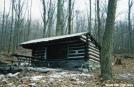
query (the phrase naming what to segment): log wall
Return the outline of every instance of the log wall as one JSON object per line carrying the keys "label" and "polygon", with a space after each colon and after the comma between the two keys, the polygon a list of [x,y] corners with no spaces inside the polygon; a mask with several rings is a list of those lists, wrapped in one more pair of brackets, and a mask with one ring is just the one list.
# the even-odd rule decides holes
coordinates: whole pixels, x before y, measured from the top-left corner
{"label": "log wall", "polygon": [[82,35],[80,38],[81,41],[87,44],[86,47],[87,51],[86,49],[87,58],[90,59],[88,60],[96,63],[100,63],[100,47],[98,43],[94,40],[94,38],[87,34],[88,35]]}
{"label": "log wall", "polygon": [[88,34],[84,35],[79,36],[79,39],[64,41],[63,43],[62,41],[54,44],[52,45],[47,44],[44,48],[44,45],[37,48],[34,48],[32,52],[32,54],[34,57],[38,57],[43,58],[47,60],[64,60],[65,58],[65,62],[67,60],[87,60],[97,63],[101,62],[100,61],[100,47],[96,41],[95,41],[93,37],[92,37]]}

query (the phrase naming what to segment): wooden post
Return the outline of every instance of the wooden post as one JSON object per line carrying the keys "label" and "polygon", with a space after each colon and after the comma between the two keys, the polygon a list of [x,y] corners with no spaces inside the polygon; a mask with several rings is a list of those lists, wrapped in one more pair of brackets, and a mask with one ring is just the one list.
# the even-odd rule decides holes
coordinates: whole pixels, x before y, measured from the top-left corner
{"label": "wooden post", "polygon": [[89,39],[88,35],[86,33],[86,40],[85,53],[85,58],[86,62],[88,59],[88,52],[89,42],[88,38]]}

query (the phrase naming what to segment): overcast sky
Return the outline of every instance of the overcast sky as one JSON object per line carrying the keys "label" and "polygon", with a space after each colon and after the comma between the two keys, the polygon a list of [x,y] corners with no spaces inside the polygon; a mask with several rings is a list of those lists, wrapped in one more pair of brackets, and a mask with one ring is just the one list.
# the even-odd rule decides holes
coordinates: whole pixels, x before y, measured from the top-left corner
{"label": "overcast sky", "polygon": [[[128,0],[118,0],[117,11],[116,10],[117,14],[117,17],[119,20],[123,18],[121,17],[126,17],[128,10]],[[41,15],[42,5],[40,1],[41,0],[33,0],[32,3],[32,18],[39,19],[41,19]],[[86,12],[89,1],[88,3],[89,0],[75,0],[75,9],[79,10],[80,12],[86,15]],[[9,8],[10,7],[10,3],[9,0],[6,0],[6,7],[7,13]],[[0,0],[0,11],[4,10],[3,9],[3,4],[4,0]],[[94,11],[94,2],[93,1],[95,0],[92,0],[93,5],[92,3],[92,8]],[[102,0],[99,2],[103,1],[103,2],[106,0]]]}

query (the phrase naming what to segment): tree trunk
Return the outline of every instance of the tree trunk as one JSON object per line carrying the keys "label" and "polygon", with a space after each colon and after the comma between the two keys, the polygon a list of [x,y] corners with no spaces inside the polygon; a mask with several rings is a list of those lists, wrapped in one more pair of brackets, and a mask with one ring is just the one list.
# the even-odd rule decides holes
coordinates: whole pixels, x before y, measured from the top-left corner
{"label": "tree trunk", "polygon": [[100,57],[101,57],[100,61],[101,67],[101,77],[107,79],[112,80],[112,63],[111,65],[112,59],[112,55],[113,43],[112,45],[113,41],[112,39],[114,28],[115,16],[116,12],[116,8],[117,0],[109,0],[108,5],[108,11],[107,15],[106,24],[105,30],[102,43],[102,47]]}
{"label": "tree trunk", "polygon": [[101,27],[100,14],[100,9],[99,4],[99,0],[97,0],[97,12],[98,24],[98,41],[100,45],[101,43]]}
{"label": "tree trunk", "polygon": [[134,2],[131,1],[130,3],[130,0],[129,0],[128,4],[129,8],[127,9],[129,9],[128,16],[128,23],[129,35],[129,49],[131,52],[132,54],[133,48],[132,41],[133,43],[132,38],[132,29],[131,16],[131,9]]}
{"label": "tree trunk", "polygon": [[43,8],[43,22],[44,26],[43,31],[43,39],[45,37],[46,31],[46,7],[45,0],[42,0]]}
{"label": "tree trunk", "polygon": [[69,11],[68,24],[68,34],[71,34],[71,14],[72,16],[71,7],[71,0],[69,0],[68,6],[69,4],[68,8],[69,6]]}
{"label": "tree trunk", "polygon": [[91,20],[91,0],[89,0],[89,4],[90,6],[89,7],[90,11],[88,21],[88,27],[90,34],[92,29],[91,25],[92,27]]}
{"label": "tree trunk", "polygon": [[13,28],[14,16],[14,10],[13,12],[14,8],[13,10],[14,4],[14,0],[12,0],[12,14],[11,21],[12,19],[11,24],[11,28],[9,41],[8,51],[8,55],[10,53],[10,49],[11,43],[13,32]]}
{"label": "tree trunk", "polygon": [[1,50],[3,50],[3,46],[4,42],[3,44],[4,41],[3,37],[4,39],[3,35],[4,37],[4,30],[5,26],[4,28],[5,24],[5,0],[4,1],[4,8],[3,12],[3,16],[2,20],[3,18],[2,23],[2,27],[1,36],[0,40],[1,38],[0,43]]}
{"label": "tree trunk", "polygon": [[62,35],[62,29],[61,28],[62,24],[61,21],[62,23],[61,18],[62,8],[61,10],[62,6],[62,2],[61,1],[63,0],[58,0],[57,6],[58,4],[57,9],[57,19],[56,30],[56,34],[57,36]]}

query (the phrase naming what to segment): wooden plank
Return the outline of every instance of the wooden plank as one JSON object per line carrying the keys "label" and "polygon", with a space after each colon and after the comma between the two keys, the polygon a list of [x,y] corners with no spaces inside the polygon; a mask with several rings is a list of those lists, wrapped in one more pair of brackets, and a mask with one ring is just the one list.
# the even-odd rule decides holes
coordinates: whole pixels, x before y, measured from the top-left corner
{"label": "wooden plank", "polygon": [[45,48],[44,59],[47,59],[47,47]]}
{"label": "wooden plank", "polygon": [[32,52],[37,53],[44,53],[45,52],[45,48],[44,50],[35,50]]}
{"label": "wooden plank", "polygon": [[[86,40],[85,40],[82,38],[80,38],[81,41],[85,43],[87,43]],[[95,45],[91,42],[89,42],[88,45],[95,46],[96,48],[96,45]]]}
{"label": "wooden plank", "polygon": [[74,46],[79,46],[77,45],[82,46],[85,44],[81,43],[76,43],[78,44],[69,44],[69,47]]}
{"label": "wooden plank", "polygon": [[86,56],[84,54],[80,54],[78,55],[69,55],[69,57],[73,57],[82,56]]}
{"label": "wooden plank", "polygon": [[99,58],[89,55],[89,58],[99,62],[101,60]]}
{"label": "wooden plank", "polygon": [[71,58],[84,58],[84,56],[75,56],[73,57],[68,57]]}
{"label": "wooden plank", "polygon": [[99,48],[100,50],[101,48],[101,46],[89,32],[87,35],[90,36],[90,37],[96,44]]}
{"label": "wooden plank", "polygon": [[101,57],[97,54],[90,52],[88,52],[88,54],[94,56],[98,58],[99,58]]}
{"label": "wooden plank", "polygon": [[82,52],[84,53],[69,53],[69,55],[76,55],[83,54],[84,55],[86,53]]}
{"label": "wooden plank", "polygon": [[101,63],[92,59],[90,59],[88,60],[99,64]]}
{"label": "wooden plank", "polygon": [[100,53],[94,50],[90,49],[88,49],[88,51],[94,53],[98,55],[100,55]]}
{"label": "wooden plank", "polygon": [[70,52],[74,52],[77,53],[81,51],[85,51],[85,49],[81,49],[79,50],[69,50],[69,54]]}
{"label": "wooden plank", "polygon": [[[87,37],[83,35],[80,37],[85,40],[87,40]],[[88,41],[91,42],[91,41],[88,37]]]}
{"label": "wooden plank", "polygon": [[71,48],[84,48],[86,46],[75,46],[77,47],[73,46],[75,47],[68,47]]}
{"label": "wooden plank", "polygon": [[90,49],[94,50],[98,52],[100,52],[98,51],[100,50],[95,47],[90,45],[89,47],[88,45],[89,49]]}
{"label": "wooden plank", "polygon": [[[56,42],[56,43],[43,44],[43,45],[41,45],[38,48],[35,49],[42,49],[43,46],[43,50],[46,45],[48,47],[48,45],[56,45],[56,46],[58,45],[61,46],[62,44],[68,44],[68,43],[70,44],[70,43],[77,43],[80,42],[79,40],[70,40],[70,41],[64,41],[64,42]],[[59,44],[60,44],[60,45]],[[64,45],[63,45],[64,46]]]}

